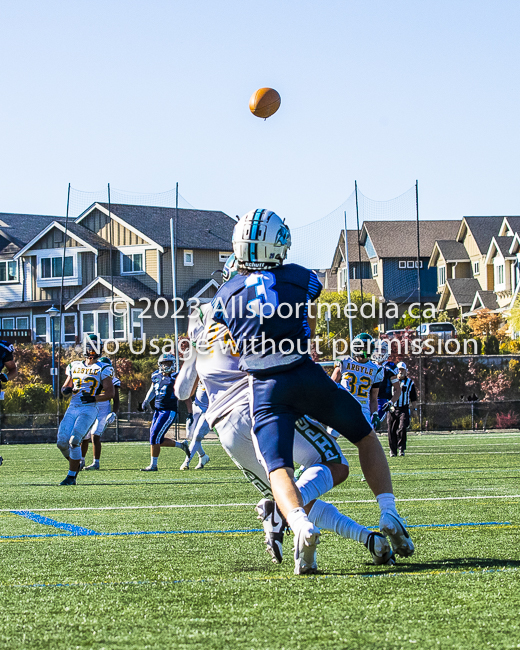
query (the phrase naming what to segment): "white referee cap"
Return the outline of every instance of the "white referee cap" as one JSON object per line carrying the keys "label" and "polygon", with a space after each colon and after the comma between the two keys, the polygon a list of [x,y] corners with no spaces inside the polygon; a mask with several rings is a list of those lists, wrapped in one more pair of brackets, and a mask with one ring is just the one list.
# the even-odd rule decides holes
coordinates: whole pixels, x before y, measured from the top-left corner
{"label": "white referee cap", "polygon": [[407,370],[407,367],[405,363],[404,362],[400,362],[397,364],[397,368],[405,370]]}

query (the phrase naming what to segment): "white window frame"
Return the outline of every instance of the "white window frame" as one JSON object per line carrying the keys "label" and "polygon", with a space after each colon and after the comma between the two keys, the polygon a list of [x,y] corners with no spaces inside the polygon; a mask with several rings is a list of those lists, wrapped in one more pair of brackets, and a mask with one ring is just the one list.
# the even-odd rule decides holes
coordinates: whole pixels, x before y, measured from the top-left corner
{"label": "white window frame", "polygon": [[444,265],[438,267],[438,286],[440,287],[445,285],[446,283],[446,266]]}
{"label": "white window frame", "polygon": [[378,262],[376,262],[372,264],[372,273],[373,277],[377,277],[378,275]]}
{"label": "white window frame", "polygon": [[0,260],[0,265],[5,263],[6,277],[8,279],[8,270],[10,264],[14,264],[16,269],[15,279],[13,280],[5,279],[7,280],[0,280],[0,284],[11,284],[19,282],[19,265],[17,260]]}
{"label": "white window frame", "polygon": [[[184,266],[194,266],[194,259],[193,250],[188,249],[184,249],[186,250],[183,250],[183,254]],[[190,257],[191,255],[191,261],[187,259],[189,255]]]}
{"label": "white window frame", "polygon": [[[123,332],[123,335],[118,337],[114,337],[114,316],[110,317],[111,314],[109,310],[91,310],[87,311],[78,312],[81,314],[81,327],[80,340],[83,341],[85,334],[94,333],[99,335],[99,314],[108,314],[108,321],[109,331],[108,338],[118,340],[126,340],[126,313],[120,315],[124,318],[123,329],[118,331]],[[83,330],[83,315],[92,314],[94,323],[94,330]]]}
{"label": "white window frame", "polygon": [[221,262],[225,263],[229,257],[232,253],[233,252],[225,252],[219,251],[219,262]]}
{"label": "white window frame", "polygon": [[[33,334],[33,340],[36,342],[48,343],[50,340],[50,335],[49,316],[46,314],[37,314],[33,316],[33,328],[32,326]],[[46,324],[45,329],[45,335],[37,335],[36,330],[36,323],[37,319],[44,319]],[[37,336],[45,336],[45,341],[37,340]]]}
{"label": "white window frame", "polygon": [[[75,344],[78,333],[78,326],[77,315],[74,311],[74,313],[68,313],[62,314],[61,333],[62,344]],[[65,318],[71,318],[72,316],[74,319],[74,341],[66,341],[65,338],[66,335],[65,330]]]}
{"label": "white window frame", "polygon": [[407,265],[407,269],[413,269],[417,267],[415,267],[415,263],[412,259],[412,261],[408,260],[406,263]]}
{"label": "white window frame", "polygon": [[478,260],[473,262],[473,272],[474,276],[480,274],[480,263]]}
{"label": "white window frame", "polygon": [[[143,313],[143,309],[134,308],[130,310],[131,316],[131,327],[129,328],[129,332],[131,336],[135,340],[140,340],[142,339],[144,327],[143,326],[143,319],[139,317]],[[140,336],[135,338],[134,334],[134,330],[136,326],[140,328]]]}
{"label": "white window frame", "polygon": [[497,264],[495,267],[495,280],[497,287],[505,285],[505,266],[502,262],[502,264]]}
{"label": "white window frame", "polygon": [[407,268],[407,264],[406,261],[402,260],[400,260],[399,263],[399,269],[405,269]]}
{"label": "white window frame", "polygon": [[[1,329],[10,330],[15,330],[15,328],[16,322],[15,317],[11,316],[7,317],[3,317],[1,320],[2,326],[1,324]],[[5,324],[3,324],[7,321],[12,321],[12,327],[5,326]]]}
{"label": "white window frame", "polygon": [[[29,316],[23,316],[21,317],[16,317],[16,329],[19,330],[26,329],[30,329],[29,325],[30,321]],[[27,325],[23,326],[19,325],[19,321],[20,321],[24,319],[27,323]]]}
{"label": "white window frame", "polygon": [[[120,269],[121,275],[146,275],[146,249],[143,247],[125,247],[123,248],[119,248],[120,254]],[[124,256],[132,257],[132,269],[134,264],[133,256],[138,254],[142,256],[142,269],[139,271],[132,270],[130,271],[124,271]]]}
{"label": "white window frame", "polygon": [[[60,287],[62,280],[61,276],[52,278],[42,278],[42,260],[50,258],[63,258],[63,249],[61,249],[61,255],[59,249],[48,249],[37,251],[37,285],[40,287]],[[67,248],[65,257],[73,257],[73,275],[65,277],[63,280],[64,286],[76,286],[82,284],[81,271],[81,266],[79,263],[78,250],[73,248]]]}
{"label": "white window frame", "polygon": [[423,268],[423,262],[421,261],[415,261],[414,264],[415,269],[419,268]]}

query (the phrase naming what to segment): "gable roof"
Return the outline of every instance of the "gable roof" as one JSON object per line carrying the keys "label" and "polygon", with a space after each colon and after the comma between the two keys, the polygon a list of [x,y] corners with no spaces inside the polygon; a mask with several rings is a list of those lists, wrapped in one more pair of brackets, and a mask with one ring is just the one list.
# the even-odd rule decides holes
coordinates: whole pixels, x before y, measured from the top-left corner
{"label": "gable roof", "polygon": [[[38,241],[45,235],[54,228],[57,228],[63,232],[67,229],[67,232],[81,244],[95,253],[100,249],[109,249],[109,244],[104,239],[82,226],[69,221],[67,228],[63,222],[54,220],[44,228],[30,241],[17,252],[13,259],[17,259],[29,251],[34,245]],[[60,246],[59,251],[64,250]]]}
{"label": "gable roof", "polygon": [[436,266],[441,255],[445,262],[459,262],[470,261],[470,259],[466,249],[462,243],[454,240],[436,240],[429,262],[428,267],[429,268]]}
{"label": "gable roof", "polygon": [[477,279],[473,278],[452,278],[446,280],[445,286],[439,302],[439,307],[442,300],[446,305],[448,296],[444,296],[448,290],[453,296],[456,302],[459,307],[471,306],[473,302],[476,292],[481,289],[480,285]]}
{"label": "gable roof", "polygon": [[[379,258],[417,258],[417,222],[412,220],[404,221],[364,221],[360,237],[362,245],[364,244],[368,235]],[[455,220],[432,220],[419,222],[420,254],[422,258],[430,258],[436,241],[443,240],[455,239],[461,223]]]}
{"label": "gable roof", "polygon": [[498,235],[504,217],[500,216],[464,216],[459,231],[455,238],[460,241],[465,228],[469,228],[474,238],[480,253],[484,255],[487,253],[491,240],[495,235]]}
{"label": "gable roof", "polygon": [[490,264],[495,256],[495,252],[500,254],[505,259],[515,259],[515,255],[509,252],[513,242],[513,238],[509,236],[500,237],[494,236],[491,241],[487,253],[486,260],[486,264]]}
{"label": "gable roof", "polygon": [[65,223],[64,217],[25,214],[7,213],[0,213],[0,233],[7,239],[12,242],[14,251],[15,252],[21,249],[51,223],[54,221]]}
{"label": "gable roof", "polygon": [[[221,211],[211,211],[179,208],[175,245],[179,248],[194,249],[206,249],[230,251],[232,235],[236,221]],[[172,208],[119,204],[110,204],[110,210],[115,216],[129,224],[133,228],[143,234],[145,239],[150,239],[165,248],[169,248],[171,243],[170,236],[170,219],[174,219],[175,224],[176,209]],[[76,219],[76,223],[80,223],[97,205],[102,207],[108,214],[108,203],[98,203],[90,207]]]}
{"label": "gable roof", "polygon": [[507,216],[503,217],[503,225],[507,224],[510,228],[513,233],[513,234],[518,233],[520,233],[520,216]]}
{"label": "gable roof", "polygon": [[[349,258],[349,263],[359,263],[359,250],[361,254],[361,262],[369,262],[369,258],[364,246],[358,246],[358,230],[347,230],[347,238]],[[344,229],[342,229],[336,247],[331,267],[333,269],[343,266],[345,261],[345,248]]]}
{"label": "gable roof", "polygon": [[115,276],[112,278],[109,276],[98,276],[77,294],[64,306],[64,310],[68,309],[85,296],[94,287],[98,284],[102,285],[109,291],[108,300],[112,291],[112,282],[113,280],[114,294],[133,305],[137,301],[144,296],[153,299],[157,297],[157,293],[136,279],[130,276]]}
{"label": "gable roof", "polygon": [[491,310],[495,310],[499,308],[499,306],[496,298],[496,294],[492,291],[486,291],[480,290],[476,292],[472,305],[471,304],[470,313],[483,308]]}

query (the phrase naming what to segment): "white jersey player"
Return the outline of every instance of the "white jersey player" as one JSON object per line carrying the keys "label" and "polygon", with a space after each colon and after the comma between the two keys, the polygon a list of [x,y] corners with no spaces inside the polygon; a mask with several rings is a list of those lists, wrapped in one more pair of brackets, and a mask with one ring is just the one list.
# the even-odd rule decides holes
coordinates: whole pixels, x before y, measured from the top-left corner
{"label": "white jersey player", "polygon": [[[101,437],[108,426],[115,421],[117,413],[119,409],[119,390],[121,383],[119,379],[114,375],[112,381],[114,388],[113,409],[111,401],[101,402],[98,403],[98,416],[93,425],[83,440],[81,446],[81,453],[80,470],[100,470],[101,442]],[[93,461],[91,465],[85,467],[85,459],[88,449],[90,440],[93,445]],[[112,365],[109,357],[101,357],[98,362],[104,362]]]}
{"label": "white jersey player", "polygon": [[384,369],[370,360],[372,337],[365,333],[361,333],[353,339],[351,349],[353,354],[337,361],[331,378],[338,383],[355,397],[362,407],[363,412],[367,420],[375,428],[379,422],[377,398],[380,384],[384,378]]}
{"label": "white jersey player", "polygon": [[203,383],[199,380],[192,405],[192,414],[193,418],[187,427],[187,439],[190,440],[189,454],[179,469],[184,470],[189,470],[189,464],[197,452],[199,459],[196,469],[202,469],[210,461],[210,457],[204,450],[201,443],[205,436],[209,433],[210,429],[205,416],[209,403],[207,392]]}
{"label": "white jersey player", "polygon": [[[267,550],[276,564],[282,562],[282,542],[286,523],[272,499],[268,475],[251,430],[249,377],[238,368],[239,355],[226,327],[212,320],[212,307],[206,304],[191,316],[189,331],[192,348],[190,360],[186,361],[177,379],[175,390],[180,400],[192,393],[198,376],[206,388],[210,405],[205,415],[209,425],[218,435],[224,449],[248,479],[264,496],[256,508],[264,527]],[[376,564],[394,563],[394,557],[386,538],[379,533],[373,533],[342,514],[331,504],[318,500],[320,496],[348,477],[348,464],[337,443],[320,424],[305,417],[297,421],[294,445],[294,459],[307,468],[297,483],[310,518],[316,526],[336,531],[340,535],[362,542],[369,549]],[[224,276],[232,264],[229,260],[224,271]],[[297,564],[295,572],[300,572]]]}
{"label": "white jersey player", "polygon": [[89,335],[85,343],[85,359],[75,361],[68,365],[66,371],[67,378],[62,388],[62,394],[67,395],[72,394],[70,404],[58,429],[57,445],[60,450],[69,461],[69,473],[60,485],[75,485],[81,457],[81,442],[98,417],[98,404],[112,399],[114,395],[113,376],[113,369],[110,364],[100,361],[100,354],[101,340],[95,335]]}

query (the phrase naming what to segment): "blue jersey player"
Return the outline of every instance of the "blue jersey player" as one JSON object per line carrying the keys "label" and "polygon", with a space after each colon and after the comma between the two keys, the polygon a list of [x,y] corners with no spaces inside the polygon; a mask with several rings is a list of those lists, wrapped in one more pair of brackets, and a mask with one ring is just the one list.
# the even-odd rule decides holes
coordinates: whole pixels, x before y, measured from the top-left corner
{"label": "blue jersey player", "polygon": [[[220,288],[213,301],[214,320],[226,325],[238,347],[240,355],[240,368],[249,374],[252,393],[253,432],[269,476],[273,495],[295,536],[295,574],[316,572],[316,547],[319,541],[319,530],[308,520],[299,491],[294,482],[293,447],[295,421],[305,414],[336,430],[357,446],[363,472],[381,507],[380,530],[389,536],[396,555],[412,555],[414,547],[396,511],[389,469],[383,450],[375,433],[363,414],[360,404],[349,393],[338,386],[310,357],[310,342],[314,320],[311,316],[312,303],[318,298],[322,287],[314,272],[294,264],[282,265],[291,243],[289,229],[276,214],[259,208],[248,213],[234,226],[233,248],[239,267],[239,273]],[[330,470],[325,467],[322,471],[324,482],[332,484]]]}
{"label": "blue jersey player", "polygon": [[151,464],[140,471],[157,471],[157,464],[160,453],[161,447],[179,447],[189,456],[189,445],[187,441],[178,442],[170,438],[165,438],[166,434],[176,418],[178,410],[178,403],[174,391],[174,386],[177,375],[174,371],[175,356],[171,354],[162,354],[158,361],[158,369],[151,376],[151,386],[142,405],[143,410],[148,410],[151,401],[154,400],[154,411],[150,430]]}
{"label": "blue jersey player", "polygon": [[379,385],[379,391],[377,399],[378,405],[378,410],[377,414],[380,421],[384,420],[388,411],[393,410],[401,394],[401,389],[398,377],[398,369],[396,364],[392,361],[388,361],[389,355],[389,346],[387,340],[377,340],[374,345],[374,352],[372,353],[371,360],[384,370],[384,375]]}
{"label": "blue jersey player", "polygon": [[[12,344],[4,340],[0,340],[0,400],[4,398],[3,386],[2,385],[15,378],[17,374],[17,368],[14,359],[14,348]],[[0,465],[2,465],[3,460],[0,456]]]}

